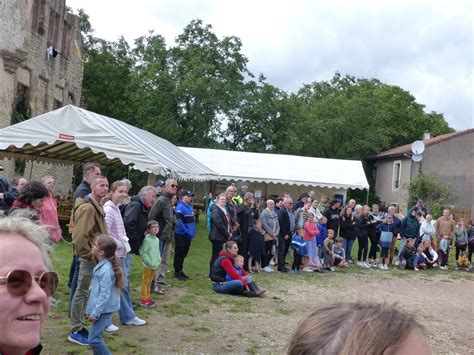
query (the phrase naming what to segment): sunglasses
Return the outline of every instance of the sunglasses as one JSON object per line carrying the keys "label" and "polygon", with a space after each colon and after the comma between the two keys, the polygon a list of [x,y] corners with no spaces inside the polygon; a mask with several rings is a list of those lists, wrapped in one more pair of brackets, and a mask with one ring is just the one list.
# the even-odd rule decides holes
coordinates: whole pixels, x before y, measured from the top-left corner
{"label": "sunglasses", "polygon": [[169,185],[173,188],[177,188],[177,185],[171,184],[173,185]]}
{"label": "sunglasses", "polygon": [[6,284],[8,292],[13,296],[23,296],[28,293],[32,285],[33,278],[35,280],[48,297],[52,297],[56,292],[59,280],[57,274],[54,272],[45,272],[38,276],[32,276],[28,271],[22,270],[13,270],[6,275],[8,276],[0,277],[0,285]]}

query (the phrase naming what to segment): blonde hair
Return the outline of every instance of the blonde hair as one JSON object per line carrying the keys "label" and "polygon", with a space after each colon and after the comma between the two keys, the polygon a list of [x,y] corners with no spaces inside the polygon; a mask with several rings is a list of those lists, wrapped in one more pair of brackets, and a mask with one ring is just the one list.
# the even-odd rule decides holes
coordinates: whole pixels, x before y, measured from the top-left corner
{"label": "blonde hair", "polygon": [[18,235],[33,243],[39,250],[42,256],[43,262],[48,270],[53,269],[47,252],[51,249],[48,244],[49,236],[46,230],[26,217],[29,211],[21,210],[17,210],[7,217],[0,218],[0,238],[5,238],[6,234]]}
{"label": "blonde hair", "polygon": [[122,186],[128,187],[127,183],[123,180],[119,180],[114,182],[113,182],[110,188],[110,190],[102,200],[101,199],[101,204],[104,205],[107,201],[112,200],[112,194],[117,191],[118,188]]}
{"label": "blonde hair", "polygon": [[399,311],[393,307],[389,307],[379,304],[345,303],[337,303],[322,307],[314,311],[306,318],[300,322],[289,343],[288,354],[293,355],[334,354],[344,355],[357,354],[380,354],[393,355],[413,330],[418,330],[424,335],[424,328],[410,315]]}
{"label": "blonde hair", "polygon": [[242,255],[238,255],[234,257],[234,259],[235,261],[240,260],[242,260],[243,262],[244,258]]}

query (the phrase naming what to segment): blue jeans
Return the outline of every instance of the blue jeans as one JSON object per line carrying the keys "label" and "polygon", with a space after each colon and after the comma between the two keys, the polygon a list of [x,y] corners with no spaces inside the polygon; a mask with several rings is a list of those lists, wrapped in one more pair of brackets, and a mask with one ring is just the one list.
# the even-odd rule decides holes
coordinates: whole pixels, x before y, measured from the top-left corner
{"label": "blue jeans", "polygon": [[120,258],[123,271],[124,279],[124,289],[120,295],[120,308],[118,312],[119,316],[119,319],[122,324],[127,322],[131,320],[136,316],[133,309],[132,302],[129,289],[129,284],[131,269],[132,254],[128,252],[127,256]]}
{"label": "blue jeans", "polygon": [[242,293],[243,289],[243,285],[242,281],[238,280],[233,280],[231,281],[223,282],[221,283],[213,282],[212,286],[213,290],[217,293],[238,295]]}
{"label": "blue jeans", "polygon": [[352,259],[351,255],[354,242],[355,242],[355,240],[343,238],[343,247],[345,251],[345,259],[347,262]]}
{"label": "blue jeans", "polygon": [[77,286],[79,272],[79,268],[80,262],[79,264],[79,259],[75,254],[73,257],[74,270],[73,277],[71,281],[70,294],[68,306],[68,311],[72,310],[71,309],[72,302]]}
{"label": "blue jeans", "polygon": [[401,256],[403,248],[406,244],[407,242],[407,238],[403,238],[402,236],[402,239],[400,241],[400,248],[399,252],[397,256],[397,260],[401,260]]}
{"label": "blue jeans", "polygon": [[88,338],[89,344],[93,351],[93,355],[107,355],[111,354],[111,353],[106,344],[102,336],[105,330],[111,322],[113,313],[103,313],[92,325]]}

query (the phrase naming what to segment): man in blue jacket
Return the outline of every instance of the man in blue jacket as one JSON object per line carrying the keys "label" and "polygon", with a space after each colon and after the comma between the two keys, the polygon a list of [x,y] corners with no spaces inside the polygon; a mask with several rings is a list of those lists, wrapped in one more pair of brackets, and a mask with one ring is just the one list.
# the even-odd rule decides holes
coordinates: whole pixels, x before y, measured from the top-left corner
{"label": "man in blue jacket", "polygon": [[183,266],[184,260],[188,253],[190,248],[191,242],[195,235],[196,231],[193,208],[191,204],[194,194],[190,191],[185,190],[181,192],[181,199],[176,209],[176,216],[178,224],[175,230],[175,255],[174,260],[175,278],[182,280],[186,280],[189,278],[183,271]]}

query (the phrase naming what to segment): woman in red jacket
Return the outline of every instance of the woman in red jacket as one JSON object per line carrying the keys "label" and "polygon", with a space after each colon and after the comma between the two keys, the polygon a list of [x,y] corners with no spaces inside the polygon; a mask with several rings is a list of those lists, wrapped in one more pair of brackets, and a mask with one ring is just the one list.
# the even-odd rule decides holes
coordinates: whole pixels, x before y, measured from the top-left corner
{"label": "woman in red jacket", "polygon": [[[217,293],[240,295],[251,297],[255,297],[260,295],[265,292],[265,289],[260,289],[250,276],[242,269],[240,275],[234,266],[235,262],[234,258],[238,255],[239,250],[236,242],[232,241],[228,241],[223,245],[223,249],[213,264],[211,270],[212,289]],[[232,280],[230,281],[226,281],[227,274]]]}

